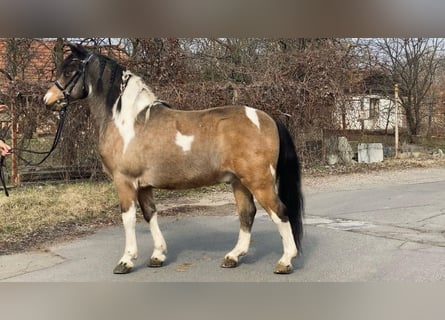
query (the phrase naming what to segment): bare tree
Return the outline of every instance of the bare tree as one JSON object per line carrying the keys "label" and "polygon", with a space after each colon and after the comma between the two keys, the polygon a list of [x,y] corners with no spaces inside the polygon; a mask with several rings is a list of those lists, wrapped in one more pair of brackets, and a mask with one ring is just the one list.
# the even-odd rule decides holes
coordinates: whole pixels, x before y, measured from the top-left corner
{"label": "bare tree", "polygon": [[125,63],[130,69],[143,77],[149,84],[165,84],[171,82],[181,83],[184,77],[183,50],[181,49],[179,39],[171,38],[134,38],[127,41],[123,41],[124,47],[129,54],[129,60]]}
{"label": "bare tree", "polygon": [[426,101],[429,97],[434,78],[439,67],[440,63],[439,55],[444,48],[444,41],[441,39],[417,38],[386,38],[384,39],[374,39],[370,41],[370,46],[372,47],[377,64],[390,75],[394,83],[398,83],[400,88],[401,105],[405,113],[408,129],[408,134],[412,137],[420,134],[422,126],[430,111],[430,107]]}
{"label": "bare tree", "polygon": [[32,52],[30,49],[33,39],[23,38],[10,38],[6,40],[6,52],[7,62],[5,68],[11,78],[16,78],[23,80],[25,77],[25,71],[31,59]]}

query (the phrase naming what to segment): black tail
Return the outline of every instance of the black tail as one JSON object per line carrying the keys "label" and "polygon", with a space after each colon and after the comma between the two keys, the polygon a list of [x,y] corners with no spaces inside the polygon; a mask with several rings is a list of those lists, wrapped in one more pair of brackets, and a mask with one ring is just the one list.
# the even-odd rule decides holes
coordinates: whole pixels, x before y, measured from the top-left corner
{"label": "black tail", "polygon": [[282,201],[286,208],[285,214],[288,218],[292,229],[294,239],[299,253],[300,253],[302,249],[301,243],[303,232],[304,199],[301,188],[301,179],[300,164],[292,138],[289,132],[283,124],[277,122],[277,126],[279,134],[280,143],[279,156],[277,166],[277,170],[278,192],[280,200]]}

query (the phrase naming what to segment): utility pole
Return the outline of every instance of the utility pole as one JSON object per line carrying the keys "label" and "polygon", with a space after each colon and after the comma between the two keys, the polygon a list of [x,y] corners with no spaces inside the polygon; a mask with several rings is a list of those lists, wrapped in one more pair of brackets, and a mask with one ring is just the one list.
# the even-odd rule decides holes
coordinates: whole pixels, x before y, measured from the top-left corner
{"label": "utility pole", "polygon": [[395,110],[395,123],[394,127],[395,139],[395,158],[398,158],[398,147],[399,141],[398,122],[398,107],[399,91],[398,84],[395,84],[394,90]]}

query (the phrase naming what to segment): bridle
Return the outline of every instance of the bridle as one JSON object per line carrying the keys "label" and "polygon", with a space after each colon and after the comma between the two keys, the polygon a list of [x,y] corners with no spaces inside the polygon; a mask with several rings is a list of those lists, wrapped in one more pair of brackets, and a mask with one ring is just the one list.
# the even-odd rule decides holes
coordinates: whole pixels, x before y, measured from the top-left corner
{"label": "bridle", "polygon": [[87,65],[93,56],[94,55],[90,53],[85,59],[81,60],[75,58],[71,61],[80,61],[80,68],[76,70],[75,74],[71,77],[69,81],[63,87],[57,79],[54,84],[62,93],[64,97],[62,101],[58,100],[57,103],[62,105],[62,109],[66,104],[68,106],[72,91],[81,77],[82,77],[82,95],[79,99],[85,98],[88,94],[86,83],[86,69]]}
{"label": "bridle", "polygon": [[[79,99],[85,98],[88,94],[86,87],[86,68],[93,55],[91,53],[83,60],[75,59],[80,61],[80,67],[70,79],[63,87],[57,79],[55,82],[55,86],[62,92],[64,97],[63,100],[59,100],[56,102],[62,106],[59,112],[59,121],[57,129],[51,148],[47,151],[37,151],[19,148],[14,148],[10,150],[10,153],[15,153],[18,158],[24,162],[25,162],[26,166],[39,166],[49,157],[56,148],[60,139],[64,124],[67,108],[70,102],[71,93],[81,77],[82,77],[82,95]],[[5,178],[3,169],[4,167],[5,156],[0,156],[0,180],[6,196],[10,196],[6,186]],[[44,157],[39,161],[34,163],[24,158],[19,154],[22,152],[44,155]]]}

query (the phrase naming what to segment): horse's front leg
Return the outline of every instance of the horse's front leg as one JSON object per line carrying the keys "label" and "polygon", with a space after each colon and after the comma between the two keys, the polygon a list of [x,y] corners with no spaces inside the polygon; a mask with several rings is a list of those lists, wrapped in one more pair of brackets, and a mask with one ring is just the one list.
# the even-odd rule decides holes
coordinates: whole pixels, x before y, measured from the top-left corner
{"label": "horse's front leg", "polygon": [[136,190],[133,185],[124,179],[120,179],[115,177],[114,182],[119,197],[123,223],[125,231],[125,248],[123,256],[119,261],[113,272],[116,274],[125,274],[130,272],[134,266],[133,260],[137,259],[137,247],[135,227],[136,227]]}
{"label": "horse's front leg", "polygon": [[138,199],[143,215],[145,219],[149,224],[153,240],[154,249],[148,265],[150,267],[161,267],[166,259],[167,247],[165,240],[162,234],[158,224],[156,207],[155,207],[152,189],[151,187],[145,187],[138,190]]}

